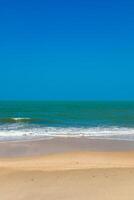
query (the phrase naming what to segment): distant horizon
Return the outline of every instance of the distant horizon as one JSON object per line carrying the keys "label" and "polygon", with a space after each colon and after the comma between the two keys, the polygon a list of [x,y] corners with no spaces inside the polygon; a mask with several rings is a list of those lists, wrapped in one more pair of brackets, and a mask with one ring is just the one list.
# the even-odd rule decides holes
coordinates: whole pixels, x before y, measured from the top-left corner
{"label": "distant horizon", "polygon": [[120,99],[116,100],[117,99],[112,100],[108,99],[110,100],[103,99],[105,100],[99,99],[101,100],[96,99],[98,100],[93,100],[89,99],[91,100],[85,99],[87,100],[81,99],[83,100],[79,99],[71,99],[73,100],[69,99],[65,100],[61,99],[51,99],[53,100],[49,99],[51,100],[43,99],[45,100],[41,99],[7,99],[3,100],[5,99],[0,99],[0,102],[7,101],[12,101],[10,102],[15,101],[21,101],[19,102],[24,101],[30,102],[31,101],[47,102],[134,102],[134,100],[126,100],[122,99],[118,100]]}

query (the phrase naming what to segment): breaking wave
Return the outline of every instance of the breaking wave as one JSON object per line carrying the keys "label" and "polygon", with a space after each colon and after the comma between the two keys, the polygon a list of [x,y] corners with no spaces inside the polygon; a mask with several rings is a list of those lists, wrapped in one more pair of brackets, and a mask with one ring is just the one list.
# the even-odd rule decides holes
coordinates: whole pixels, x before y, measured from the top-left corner
{"label": "breaking wave", "polygon": [[0,140],[19,140],[23,139],[23,140],[40,138],[49,139],[57,137],[83,137],[101,139],[111,139],[130,140],[134,140],[134,128],[118,127],[101,127],[79,128],[69,127],[65,128],[61,127],[39,127],[25,126],[22,124],[18,124],[16,127],[16,124],[12,124],[12,125],[7,127],[3,126],[0,127]]}
{"label": "breaking wave", "polygon": [[26,122],[30,122],[34,120],[30,118],[23,118],[17,117],[19,118],[15,117],[13,118],[1,118],[0,121],[2,123],[13,123]]}

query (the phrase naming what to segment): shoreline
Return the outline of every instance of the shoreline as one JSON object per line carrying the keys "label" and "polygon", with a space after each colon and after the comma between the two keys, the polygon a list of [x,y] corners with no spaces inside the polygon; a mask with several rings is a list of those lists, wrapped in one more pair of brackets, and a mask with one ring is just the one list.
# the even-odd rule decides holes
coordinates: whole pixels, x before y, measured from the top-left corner
{"label": "shoreline", "polygon": [[35,137],[27,139],[14,139],[10,140],[12,139],[7,140],[9,139],[4,140],[0,140],[0,144],[3,143],[17,143],[21,142],[19,143],[27,142],[42,141],[60,139],[79,139],[79,140],[81,139],[94,140],[113,141],[120,141],[124,142],[122,141],[129,142],[134,142],[134,140],[130,139],[116,138],[101,137],[85,136],[60,136],[50,137],[46,137],[42,136],[44,137]]}
{"label": "shoreline", "polygon": [[37,140],[23,141],[14,141],[8,142],[6,141],[0,142],[0,158],[9,157],[9,158],[16,157],[24,157],[39,156],[53,154],[59,153],[76,152],[82,151],[101,152],[117,152],[134,151],[134,141],[119,140],[91,139],[84,138],[80,137],[82,138],[55,138],[46,140],[46,139]]}

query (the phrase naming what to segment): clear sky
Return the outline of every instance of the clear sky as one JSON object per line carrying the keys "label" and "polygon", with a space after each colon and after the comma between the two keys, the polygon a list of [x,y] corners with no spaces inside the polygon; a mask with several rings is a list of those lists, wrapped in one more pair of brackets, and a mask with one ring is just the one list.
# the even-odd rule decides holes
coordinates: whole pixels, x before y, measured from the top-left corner
{"label": "clear sky", "polygon": [[118,0],[53,0],[0,0],[0,99],[17,99],[66,100],[134,100],[134,0],[125,0],[120,1]]}

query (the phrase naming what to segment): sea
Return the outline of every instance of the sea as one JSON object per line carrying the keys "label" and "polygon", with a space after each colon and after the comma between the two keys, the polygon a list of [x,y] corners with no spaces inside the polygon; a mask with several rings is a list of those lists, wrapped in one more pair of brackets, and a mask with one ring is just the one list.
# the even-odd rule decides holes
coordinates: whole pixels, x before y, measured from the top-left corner
{"label": "sea", "polygon": [[134,140],[134,102],[130,101],[0,101],[0,141],[5,141],[41,139],[49,139],[63,137],[78,137],[76,138],[84,137],[88,139],[102,139],[125,140]]}

